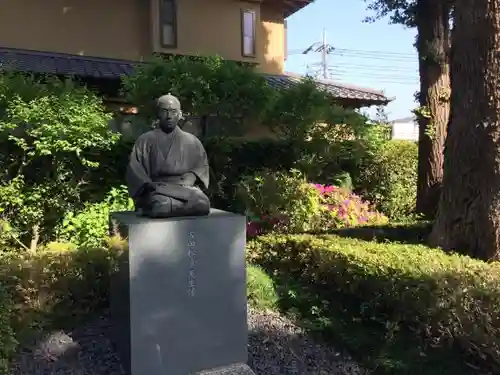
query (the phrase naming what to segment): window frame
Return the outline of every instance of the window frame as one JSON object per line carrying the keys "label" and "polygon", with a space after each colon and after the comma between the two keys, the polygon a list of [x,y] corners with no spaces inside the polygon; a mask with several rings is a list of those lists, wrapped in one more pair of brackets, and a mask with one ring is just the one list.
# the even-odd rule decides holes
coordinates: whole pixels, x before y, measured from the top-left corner
{"label": "window frame", "polygon": [[[241,9],[241,53],[242,57],[249,58],[256,58],[256,50],[257,18],[257,14],[256,10],[252,9]],[[245,23],[245,14],[253,14],[252,35],[252,51],[250,54],[246,53],[245,48],[245,40],[246,36]]]}
{"label": "window frame", "polygon": [[[165,49],[176,49],[178,45],[178,29],[177,14],[178,16],[177,7],[177,0],[158,0],[158,17],[159,27],[158,32],[159,44],[160,48]],[[163,26],[166,24],[171,25],[173,32],[173,43],[169,44],[165,43],[163,36]],[[164,2],[170,2],[172,5],[173,14],[171,24],[169,20],[169,22],[165,22],[165,19],[163,10]]]}

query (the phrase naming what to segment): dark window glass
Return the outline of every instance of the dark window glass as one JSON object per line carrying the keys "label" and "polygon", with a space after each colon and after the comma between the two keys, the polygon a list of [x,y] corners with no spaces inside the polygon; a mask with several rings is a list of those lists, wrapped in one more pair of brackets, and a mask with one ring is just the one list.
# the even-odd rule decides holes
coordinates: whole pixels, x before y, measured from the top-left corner
{"label": "dark window glass", "polygon": [[162,47],[175,48],[177,44],[177,32],[176,7],[175,0],[160,0],[160,35],[161,43]]}

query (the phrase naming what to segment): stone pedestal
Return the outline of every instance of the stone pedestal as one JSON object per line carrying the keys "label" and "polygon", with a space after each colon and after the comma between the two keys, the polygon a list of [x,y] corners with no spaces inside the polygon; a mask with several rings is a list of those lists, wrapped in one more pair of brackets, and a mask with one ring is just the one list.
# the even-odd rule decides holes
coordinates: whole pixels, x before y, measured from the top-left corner
{"label": "stone pedestal", "polygon": [[132,212],[113,213],[111,219],[122,235],[128,239],[129,250],[124,255],[118,265],[118,272],[113,275],[111,289],[111,314],[115,343],[125,368],[130,375],[187,375],[208,371],[217,374],[245,363],[247,359],[247,326],[245,244],[245,217],[218,210],[212,210],[209,216],[165,219],[152,219],[138,216]]}

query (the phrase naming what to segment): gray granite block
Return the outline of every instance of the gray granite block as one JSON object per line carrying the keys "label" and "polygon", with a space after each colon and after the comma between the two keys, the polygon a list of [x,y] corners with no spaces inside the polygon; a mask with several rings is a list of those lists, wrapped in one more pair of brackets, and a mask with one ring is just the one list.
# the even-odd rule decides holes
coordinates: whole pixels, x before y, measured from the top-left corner
{"label": "gray granite block", "polygon": [[132,375],[185,375],[247,362],[247,327],[245,251],[246,221],[244,216],[213,209],[209,216],[162,219],[152,219],[138,216],[132,212],[112,213],[111,220],[114,228],[128,238],[128,250],[119,261],[117,271],[111,280],[111,316],[113,324],[113,339],[127,372]]}

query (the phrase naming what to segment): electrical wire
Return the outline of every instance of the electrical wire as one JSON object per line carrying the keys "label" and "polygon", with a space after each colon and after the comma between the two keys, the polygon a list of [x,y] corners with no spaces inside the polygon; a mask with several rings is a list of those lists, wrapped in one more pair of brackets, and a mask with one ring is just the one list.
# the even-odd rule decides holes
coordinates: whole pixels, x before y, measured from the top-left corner
{"label": "electrical wire", "polygon": [[[376,83],[383,84],[416,85],[419,83],[418,76],[418,62],[416,54],[405,53],[390,51],[364,50],[341,48],[335,48],[329,45],[321,46],[329,52],[326,54],[335,56],[335,63],[325,66],[325,62],[316,62],[307,65],[308,74],[320,77],[327,71],[328,76],[340,82],[350,78],[351,81],[355,79],[372,80]],[[312,47],[299,50],[291,50],[288,54],[293,56],[300,54],[304,55],[313,52],[318,52],[311,48],[319,43],[315,43]],[[368,64],[366,60],[371,61]]]}

